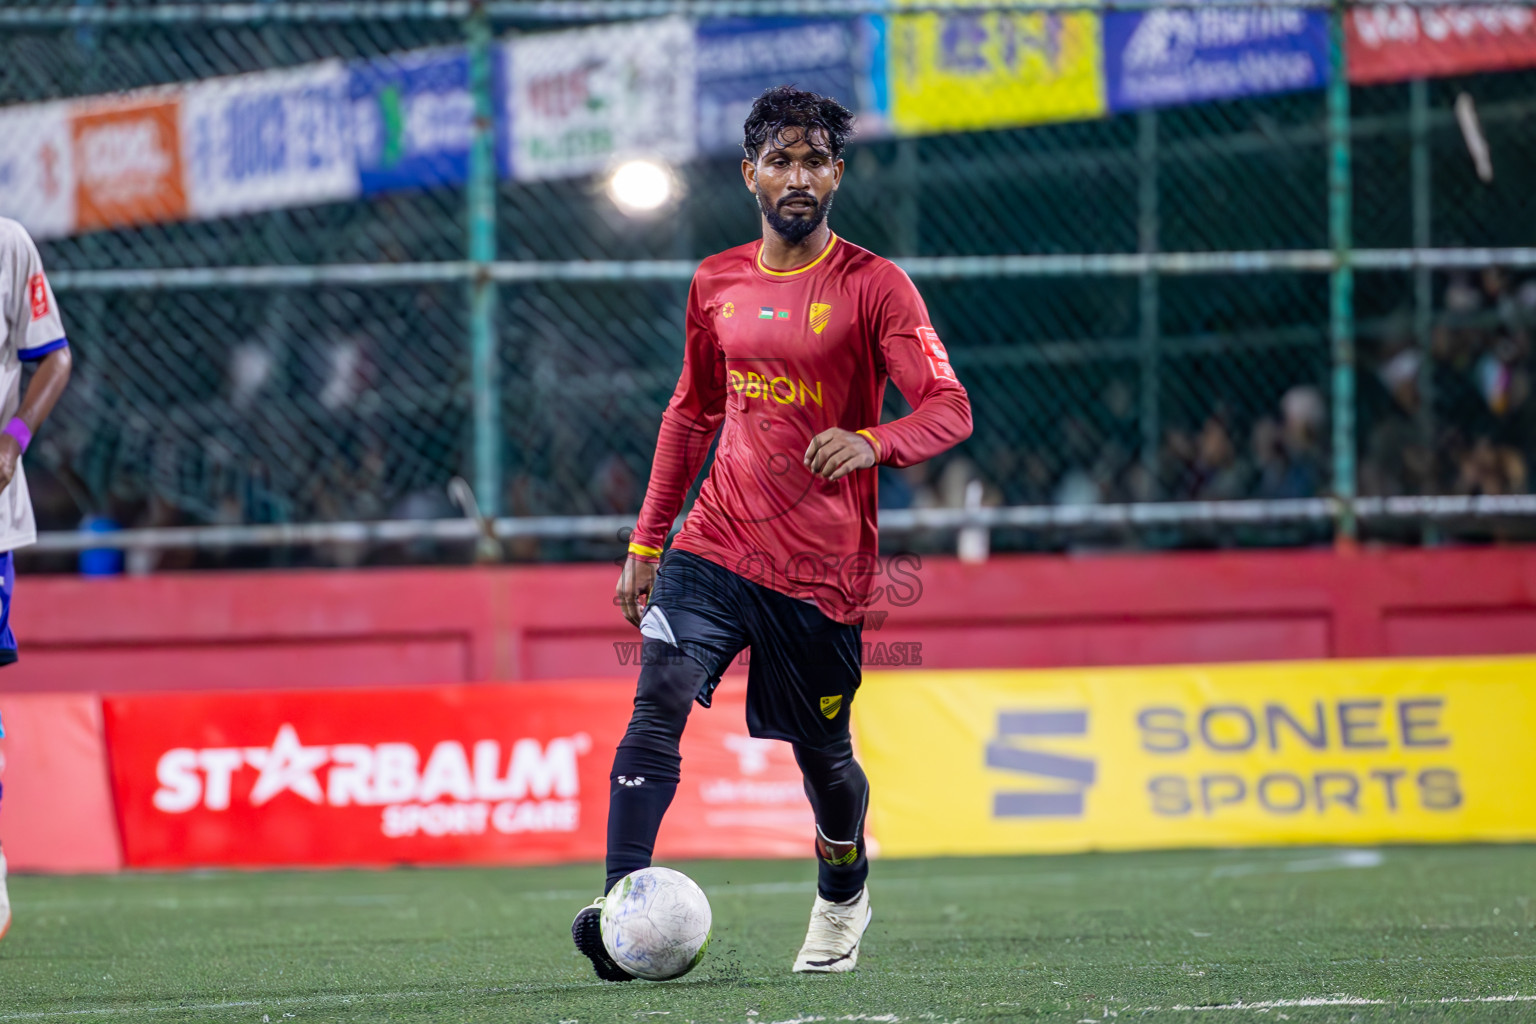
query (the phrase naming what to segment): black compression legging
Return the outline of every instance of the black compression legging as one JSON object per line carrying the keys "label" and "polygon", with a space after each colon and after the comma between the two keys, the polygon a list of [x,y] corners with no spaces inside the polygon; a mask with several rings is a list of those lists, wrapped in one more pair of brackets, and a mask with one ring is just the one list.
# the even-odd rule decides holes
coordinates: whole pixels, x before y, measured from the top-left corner
{"label": "black compression legging", "polygon": [[[628,873],[649,866],[661,821],[674,796],[680,776],[680,740],[694,699],[708,678],[702,665],[670,644],[647,638],[642,645],[642,663],[630,725],[616,752],[611,776],[605,892]],[[829,748],[811,748],[796,744],[794,748],[820,835],[817,845],[820,895],[829,900],[844,901],[858,895],[869,873],[863,838],[863,821],[868,799],[868,781],[852,754],[851,740],[845,735]]]}

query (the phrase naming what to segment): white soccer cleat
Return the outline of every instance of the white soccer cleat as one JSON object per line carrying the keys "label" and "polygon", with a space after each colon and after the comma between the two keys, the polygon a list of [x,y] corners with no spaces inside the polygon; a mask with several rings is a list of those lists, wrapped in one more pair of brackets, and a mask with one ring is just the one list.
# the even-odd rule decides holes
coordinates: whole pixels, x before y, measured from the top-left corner
{"label": "white soccer cleat", "polygon": [[6,883],[7,865],[4,853],[0,850],[0,939],[3,939],[11,923],[11,911]]}
{"label": "white soccer cleat", "polygon": [[857,963],[861,939],[872,918],[867,885],[855,899],[847,903],[835,903],[825,900],[818,894],[815,900],[806,939],[797,956],[793,968],[794,973],[838,973],[852,971]]}

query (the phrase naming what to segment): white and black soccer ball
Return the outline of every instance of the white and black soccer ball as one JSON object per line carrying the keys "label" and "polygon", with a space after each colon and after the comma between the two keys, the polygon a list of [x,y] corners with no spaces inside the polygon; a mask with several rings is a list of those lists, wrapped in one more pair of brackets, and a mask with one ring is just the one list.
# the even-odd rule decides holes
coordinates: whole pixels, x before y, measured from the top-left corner
{"label": "white and black soccer ball", "polygon": [[712,915],[706,895],[695,882],[680,872],[666,867],[650,867],[635,871],[621,879],[608,894],[601,913],[601,934],[607,952],[620,967],[637,978],[655,981],[674,979],[688,973],[703,959],[711,935]]}

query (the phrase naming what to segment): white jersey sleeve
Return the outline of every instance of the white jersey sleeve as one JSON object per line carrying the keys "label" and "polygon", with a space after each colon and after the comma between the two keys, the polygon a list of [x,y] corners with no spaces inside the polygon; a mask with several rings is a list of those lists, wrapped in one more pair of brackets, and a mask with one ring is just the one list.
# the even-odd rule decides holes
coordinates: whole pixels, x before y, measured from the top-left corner
{"label": "white jersey sleeve", "polygon": [[3,273],[2,287],[6,300],[4,311],[9,330],[6,342],[14,346],[18,359],[25,361],[37,360],[68,344],[59,309],[36,246],[23,227],[17,222],[0,219],[0,269]]}
{"label": "white jersey sleeve", "polygon": [[[59,310],[36,247],[24,227],[14,220],[0,217],[0,426],[16,414],[20,401],[22,362],[38,360],[68,344]],[[36,530],[24,466],[18,463],[13,479],[0,493],[0,553],[35,542]]]}

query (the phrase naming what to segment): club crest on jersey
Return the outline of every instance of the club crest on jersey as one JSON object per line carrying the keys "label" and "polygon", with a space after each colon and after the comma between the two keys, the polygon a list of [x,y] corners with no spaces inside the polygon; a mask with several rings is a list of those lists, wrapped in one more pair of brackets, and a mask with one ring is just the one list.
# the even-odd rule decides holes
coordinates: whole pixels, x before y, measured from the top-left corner
{"label": "club crest on jersey", "polygon": [[735,312],[735,307],[733,302],[726,301],[721,308],[721,317],[728,319],[733,317]]}
{"label": "club crest on jersey", "polygon": [[812,331],[818,335],[822,333],[829,321],[832,305],[821,303],[811,303],[809,313],[809,321]]}
{"label": "club crest on jersey", "polygon": [[820,709],[824,717],[830,720],[835,718],[841,709],[843,701],[842,694],[820,698]]}

